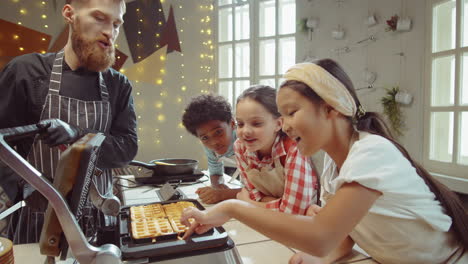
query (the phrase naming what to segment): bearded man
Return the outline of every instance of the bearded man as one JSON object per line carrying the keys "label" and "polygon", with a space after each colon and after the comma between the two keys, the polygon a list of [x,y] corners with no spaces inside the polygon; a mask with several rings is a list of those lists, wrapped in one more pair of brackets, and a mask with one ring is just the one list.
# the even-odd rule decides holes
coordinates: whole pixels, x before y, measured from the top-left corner
{"label": "bearded man", "polygon": [[[39,54],[28,54],[14,58],[4,69],[0,76],[1,95],[0,100],[0,128],[13,127],[39,123],[49,128],[39,138],[14,142],[16,150],[46,177],[52,181],[60,153],[58,145],[72,143],[87,133],[103,132],[106,138],[102,145],[97,167],[105,172],[93,179],[102,195],[112,193],[112,176],[109,169],[124,166],[133,159],[137,152],[136,120],[131,92],[132,86],[126,77],[109,67],[114,64],[114,43],[119,33],[125,11],[125,0],[67,0],[62,10],[62,14],[70,30],[68,40],[64,48],[57,53]],[[0,183],[5,193],[2,200],[5,204],[26,199],[28,205],[16,213],[8,226],[8,235],[15,244],[24,243],[33,243],[39,240],[47,202],[38,192],[33,190],[8,168],[4,164],[0,164]]]}

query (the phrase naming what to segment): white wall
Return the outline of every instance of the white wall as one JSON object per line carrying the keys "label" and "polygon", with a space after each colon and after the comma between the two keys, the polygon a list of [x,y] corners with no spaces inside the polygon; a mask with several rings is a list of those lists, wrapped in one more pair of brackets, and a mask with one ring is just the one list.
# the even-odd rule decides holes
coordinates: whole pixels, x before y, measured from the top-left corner
{"label": "white wall", "polygon": [[[182,0],[166,0],[163,4],[164,13],[167,19],[170,5],[172,4],[179,36],[181,43],[182,53],[174,52],[167,54],[163,67],[165,74],[160,74],[161,65],[150,65],[144,68],[145,75],[150,76],[161,75],[162,84],[149,83],[132,81],[136,112],[139,117],[138,122],[139,149],[136,159],[143,161],[148,161],[159,158],[190,158],[199,159],[201,168],[206,168],[206,159],[199,141],[180,126],[182,113],[185,106],[191,98],[203,92],[215,91],[215,85],[210,85],[204,80],[214,79],[214,60],[200,58],[200,53],[212,55],[214,51],[205,43],[214,35],[202,34],[200,30],[213,29],[212,10],[208,9],[212,1],[208,0],[187,1]],[[52,43],[62,30],[65,24],[60,12],[66,0],[58,0],[56,9],[51,1],[33,0],[24,1],[12,0],[2,0],[0,11],[0,18],[15,23],[21,22],[23,26],[48,34],[52,36]],[[124,29],[122,27],[116,43],[119,49],[129,56],[122,69],[127,70],[135,66],[130,55]],[[209,23],[200,21],[208,16],[212,19]],[[201,69],[200,66],[211,66],[211,70]],[[157,116],[164,116],[164,120],[159,120]],[[40,18],[44,13],[47,17],[46,19]],[[186,90],[181,90],[184,85]],[[22,8],[25,12],[21,13]]]}
{"label": "white wall", "polygon": [[[137,114],[141,117],[138,121],[139,127],[138,135],[140,140],[138,153],[136,159],[143,161],[148,161],[158,158],[190,158],[200,160],[200,168],[207,169],[207,162],[200,141],[189,133],[180,125],[184,108],[191,98],[207,91],[217,92],[214,85],[209,85],[204,79],[214,78],[214,60],[201,59],[199,54],[211,54],[215,51],[202,44],[213,38],[213,35],[201,34],[201,30],[213,29],[211,23],[200,22],[207,16],[212,16],[213,12],[206,8],[210,1],[174,1],[164,1],[163,5],[166,18],[169,13],[169,5],[173,5],[176,23],[181,44],[182,53],[174,52],[168,54],[165,63],[165,74],[162,79],[164,84],[160,85],[134,83],[134,95]],[[199,67],[208,65],[213,69],[209,72]],[[157,115],[165,115],[165,122],[157,119]],[[147,68],[148,74],[160,69]],[[127,68],[132,66],[131,60],[122,67]],[[156,102],[162,102],[162,107],[155,107]],[[182,86],[186,86],[186,91],[182,91]],[[159,139],[159,143],[154,142]]]}
{"label": "white wall", "polygon": [[[376,90],[359,90],[358,94],[364,106],[370,111],[383,112],[379,100],[384,94],[384,89],[397,85],[415,95],[412,105],[403,108],[406,119],[407,129],[401,141],[417,161],[421,160],[423,125],[422,99],[424,84],[423,80],[425,28],[424,20],[425,0],[390,1],[386,0],[297,0],[297,18],[319,17],[319,24],[310,42],[306,33],[297,32],[297,51],[296,58],[299,63],[308,55],[318,58],[330,57],[338,61],[349,74],[356,87],[365,86],[361,76],[365,68],[377,72]],[[204,42],[213,37],[200,33],[201,29],[211,28],[214,33],[215,28],[209,23],[202,23],[201,19],[214,14],[200,5],[208,6],[212,1],[208,0],[186,1],[172,0],[163,2],[166,17],[169,11],[169,4],[173,5],[183,53],[174,52],[167,55],[165,66],[166,73],[162,85],[134,83],[134,94],[137,113],[140,117],[139,122],[139,130],[140,146],[137,159],[147,161],[155,158],[182,157],[200,159],[201,167],[206,168],[206,161],[199,141],[179,126],[184,107],[192,97],[200,94],[202,90],[215,91],[215,86],[199,80],[214,78],[214,63],[199,58],[201,53],[211,53]],[[42,6],[39,0],[29,1],[4,1],[0,10],[0,18],[14,22],[21,21],[26,26],[50,34],[54,37],[62,30],[63,22],[59,13],[64,1],[59,0],[57,11],[52,8],[51,1],[47,1],[47,7]],[[412,31],[403,33],[385,32],[385,20],[395,14],[411,17],[412,21]],[[334,40],[330,33],[339,23],[346,31],[345,40]],[[364,20],[371,12],[376,14],[379,24],[369,28],[364,24]],[[130,55],[123,29],[118,41],[119,49]],[[366,38],[375,33],[377,41],[357,45],[356,42]],[[336,54],[332,49],[349,46],[352,51],[344,54]],[[200,69],[200,65],[209,65],[213,66],[210,72]],[[133,64],[130,57],[123,68],[130,68]],[[25,16],[19,13],[20,8],[26,8],[29,12]],[[157,115],[165,115],[165,121],[158,121]],[[39,17],[43,13],[49,16],[45,21]],[[146,69],[150,75],[156,70],[151,68]],[[158,102],[164,103],[159,108],[154,105]],[[180,89],[184,85],[188,88],[185,92]],[[403,52],[404,56],[396,55]],[[49,28],[43,27],[47,23]]]}
{"label": "white wall", "polygon": [[[367,86],[363,78],[363,72],[366,68],[377,73],[377,78],[374,89],[358,91],[358,95],[362,103],[368,111],[384,112],[379,99],[385,94],[384,88],[390,88],[397,85],[402,89],[411,93],[415,97],[411,105],[402,107],[405,117],[406,129],[400,141],[417,161],[422,160],[423,127],[424,56],[425,52],[425,0],[404,0],[400,1],[376,0],[297,0],[297,19],[315,17],[319,19],[318,28],[313,32],[311,42],[307,33],[297,32],[297,52],[296,56],[297,62],[303,61],[307,56],[318,58],[332,58],[341,64],[350,76],[356,88]],[[412,29],[408,32],[386,32],[386,20],[395,15],[412,18]],[[345,38],[341,40],[332,39],[331,31],[339,25],[346,30]],[[378,24],[369,28],[365,23],[365,19],[372,14],[376,15]],[[332,50],[348,46],[351,50],[347,53],[337,53]],[[377,40],[364,42],[360,44],[356,43],[366,38],[373,34]]]}

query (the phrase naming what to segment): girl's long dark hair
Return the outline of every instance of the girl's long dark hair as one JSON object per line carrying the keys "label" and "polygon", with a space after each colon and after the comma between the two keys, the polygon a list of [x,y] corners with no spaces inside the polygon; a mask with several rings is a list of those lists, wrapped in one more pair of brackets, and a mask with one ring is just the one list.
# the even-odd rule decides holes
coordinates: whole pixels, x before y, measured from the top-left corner
{"label": "girl's long dark hair", "polygon": [[[466,251],[468,248],[468,218],[467,213],[463,205],[458,196],[447,187],[438,181],[433,177],[419,164],[413,160],[405,148],[395,140],[384,120],[377,112],[366,112],[365,115],[359,118],[350,118],[350,122],[354,121],[358,130],[382,136],[392,142],[409,161],[426,184],[435,195],[445,209],[447,214],[451,217],[453,222],[451,229]],[[343,69],[334,61],[330,59],[324,59],[313,62],[326,70],[341,82],[347,89],[355,100],[357,107],[362,106],[357,96],[353,85],[350,79]],[[306,97],[315,103],[324,103],[323,99],[304,83],[296,81],[287,81],[279,88],[287,87],[292,89]]]}

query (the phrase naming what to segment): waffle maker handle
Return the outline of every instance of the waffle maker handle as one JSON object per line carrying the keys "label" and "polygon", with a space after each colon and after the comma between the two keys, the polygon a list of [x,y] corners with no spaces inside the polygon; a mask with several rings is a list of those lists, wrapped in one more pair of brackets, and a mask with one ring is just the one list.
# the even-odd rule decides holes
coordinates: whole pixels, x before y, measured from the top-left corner
{"label": "waffle maker handle", "polygon": [[104,264],[121,263],[121,252],[119,248],[112,244],[108,244],[98,247],[93,246],[88,243],[77,222],[74,216],[71,212],[65,200],[59,192],[30,164],[7,144],[4,138],[4,134],[0,130],[0,159],[17,173],[21,177],[30,184],[46,198],[54,209],[56,213],[72,252],[74,256],[79,263]]}

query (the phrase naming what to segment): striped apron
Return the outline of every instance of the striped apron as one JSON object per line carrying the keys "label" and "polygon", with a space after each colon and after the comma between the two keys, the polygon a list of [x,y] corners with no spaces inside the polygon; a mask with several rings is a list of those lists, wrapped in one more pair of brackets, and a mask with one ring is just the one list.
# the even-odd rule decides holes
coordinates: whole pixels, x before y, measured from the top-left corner
{"label": "striped apron", "polygon": [[[63,121],[81,128],[93,129],[102,132],[108,132],[111,125],[111,111],[108,91],[101,73],[99,73],[99,86],[102,101],[84,101],[59,95],[60,93],[63,61],[64,59],[64,50],[57,53],[54,61],[50,78],[49,90],[45,102],[41,115],[40,120],[55,118],[61,119]],[[15,229],[12,225],[14,221],[10,221],[9,229],[13,234],[13,240],[14,244],[35,243],[39,241],[45,211],[34,209],[27,206],[18,211],[18,224]],[[61,153],[58,147],[51,148],[40,140],[36,138],[28,155],[27,160],[46,177],[52,181]],[[112,193],[112,175],[110,170],[107,170],[99,176],[94,176],[93,180],[101,194],[105,194]],[[93,225],[95,221],[88,210],[83,210],[83,217]]]}

